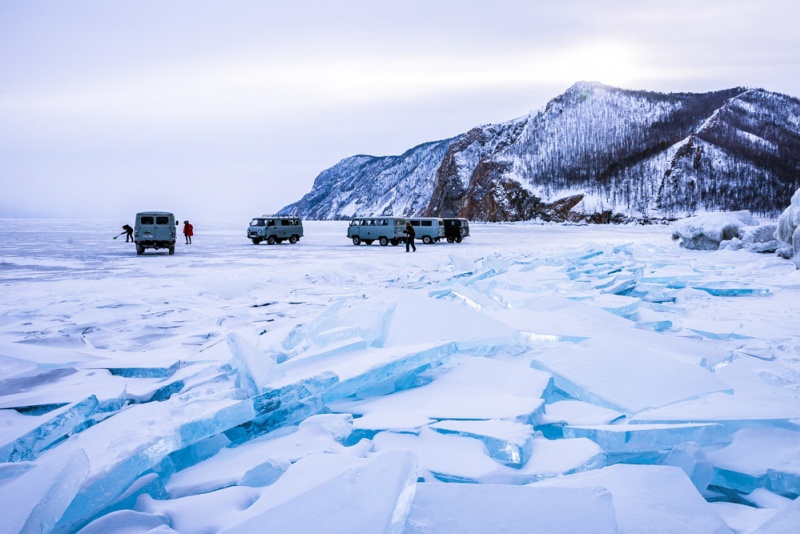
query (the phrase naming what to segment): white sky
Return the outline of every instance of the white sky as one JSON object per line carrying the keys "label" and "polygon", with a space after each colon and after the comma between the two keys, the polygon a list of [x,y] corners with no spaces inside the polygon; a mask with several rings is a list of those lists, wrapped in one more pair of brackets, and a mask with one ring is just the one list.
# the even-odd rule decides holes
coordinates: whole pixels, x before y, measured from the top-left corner
{"label": "white sky", "polygon": [[419,143],[454,136],[481,124],[503,122],[537,109],[579,80],[595,81],[626,88],[665,91],[705,91],[749,85],[800,97],[800,3],[795,1],[626,1],[394,1],[118,0],[2,0],[0,10],[0,217],[115,218],[129,222],[136,210],[173,210],[180,219],[245,220],[256,214],[275,211],[309,191],[316,175],[349,155],[396,155]]}

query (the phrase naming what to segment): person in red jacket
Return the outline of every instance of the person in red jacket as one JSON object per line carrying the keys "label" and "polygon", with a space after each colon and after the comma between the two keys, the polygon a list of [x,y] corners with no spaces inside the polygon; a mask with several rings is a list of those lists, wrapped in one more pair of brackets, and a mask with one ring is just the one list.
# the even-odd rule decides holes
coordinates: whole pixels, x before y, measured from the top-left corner
{"label": "person in red jacket", "polygon": [[193,232],[193,225],[187,220],[184,221],[183,232],[186,240],[186,244],[191,244],[192,240]]}

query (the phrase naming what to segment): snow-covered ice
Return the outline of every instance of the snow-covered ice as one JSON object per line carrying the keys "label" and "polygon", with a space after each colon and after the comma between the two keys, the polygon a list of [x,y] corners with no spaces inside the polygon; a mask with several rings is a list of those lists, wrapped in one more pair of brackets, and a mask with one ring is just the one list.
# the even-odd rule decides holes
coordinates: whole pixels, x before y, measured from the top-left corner
{"label": "snow-covered ice", "polygon": [[174,256],[153,251],[137,257],[133,246],[113,239],[118,221],[0,221],[0,532],[784,532],[796,524],[800,501],[800,270],[774,254],[752,254],[773,230],[741,215],[684,224],[685,238],[714,251],[681,247],[669,238],[676,228],[654,227],[472,224],[472,236],[462,243],[404,247],[354,246],[345,238],[346,222],[307,222],[305,237],[297,245],[254,246],[244,237],[245,223],[198,223],[193,245],[180,245]]}

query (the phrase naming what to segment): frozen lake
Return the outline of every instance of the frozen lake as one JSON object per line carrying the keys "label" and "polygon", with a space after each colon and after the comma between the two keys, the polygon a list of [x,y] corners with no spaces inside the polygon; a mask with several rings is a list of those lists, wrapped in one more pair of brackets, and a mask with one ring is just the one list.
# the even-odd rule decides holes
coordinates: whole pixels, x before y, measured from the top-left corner
{"label": "frozen lake", "polygon": [[472,223],[470,237],[460,244],[417,245],[417,253],[406,253],[404,246],[351,245],[346,222],[307,222],[299,244],[253,245],[245,236],[247,222],[196,223],[192,246],[179,237],[174,255],[149,249],[142,257],[116,233],[124,222],[0,220],[0,499],[14,504],[0,521],[1,531],[113,532],[130,527],[136,532],[245,532],[257,525],[292,532],[487,532],[504,523],[512,533],[536,528],[556,532],[746,532],[799,520],[800,481],[800,273],[789,260],[743,251],[693,251],[680,248],[666,226],[576,226]]}

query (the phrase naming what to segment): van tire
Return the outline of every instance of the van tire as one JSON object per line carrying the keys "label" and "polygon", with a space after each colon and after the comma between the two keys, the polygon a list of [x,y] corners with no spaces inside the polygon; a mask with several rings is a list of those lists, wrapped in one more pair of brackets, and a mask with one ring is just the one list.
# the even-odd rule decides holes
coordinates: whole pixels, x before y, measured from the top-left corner
{"label": "van tire", "polygon": [[392,239],[391,239],[390,243],[391,241],[392,246],[398,246],[399,242],[400,241],[396,238]]}
{"label": "van tire", "polygon": [[253,238],[251,239],[253,244],[256,245],[260,244],[261,240],[260,238]]}
{"label": "van tire", "polygon": [[459,236],[455,238],[456,243],[460,243],[462,242],[462,238],[463,237]]}
{"label": "van tire", "polygon": [[368,246],[372,244],[373,242],[373,240],[365,240],[364,243]]}
{"label": "van tire", "polygon": [[356,246],[360,245],[361,241],[360,237],[358,236],[354,236],[352,239],[353,245],[357,245]]}
{"label": "van tire", "polygon": [[274,236],[269,236],[267,239],[267,244],[269,245],[273,245],[277,243],[279,243],[278,242]]}
{"label": "van tire", "polygon": [[137,253],[137,255],[143,255],[145,250],[144,246],[140,245],[137,245],[136,251]]}
{"label": "van tire", "polygon": [[298,239],[298,237],[294,235],[293,235],[289,237],[289,242],[290,244],[294,244],[297,243]]}
{"label": "van tire", "polygon": [[379,242],[381,246],[387,246],[389,242],[387,237],[380,237],[379,240]]}
{"label": "van tire", "polygon": [[168,249],[169,256],[170,255],[174,255],[175,250],[174,246],[170,246]]}
{"label": "van tire", "polygon": [[455,238],[451,236],[446,238],[448,243],[453,243],[455,240]]}
{"label": "van tire", "polygon": [[433,241],[431,237],[426,235],[427,236],[423,236],[422,240],[424,244],[429,245],[427,244],[432,244]]}

